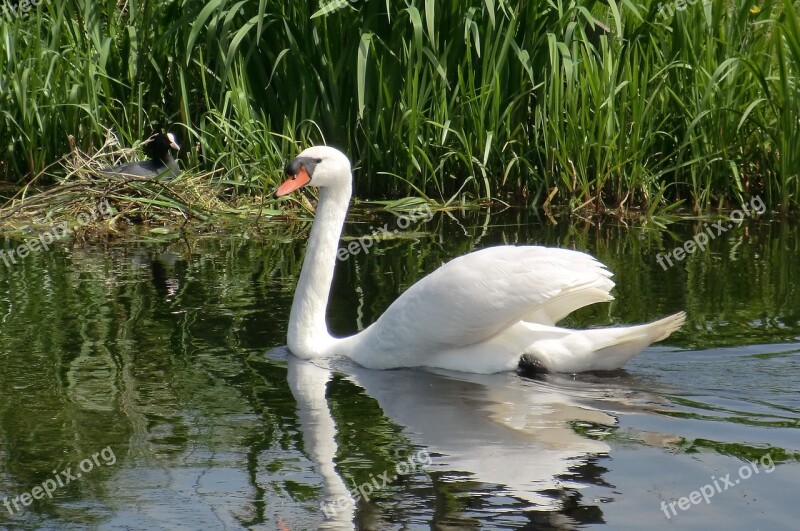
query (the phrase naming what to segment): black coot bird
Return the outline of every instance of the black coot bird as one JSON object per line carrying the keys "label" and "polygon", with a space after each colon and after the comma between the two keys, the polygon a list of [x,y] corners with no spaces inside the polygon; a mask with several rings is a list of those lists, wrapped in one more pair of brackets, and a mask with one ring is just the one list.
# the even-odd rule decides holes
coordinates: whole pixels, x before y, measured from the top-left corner
{"label": "black coot bird", "polygon": [[170,181],[179,175],[179,167],[170,150],[179,151],[180,147],[176,142],[173,133],[157,133],[150,137],[143,145],[143,150],[148,159],[143,161],[127,163],[103,169],[99,172],[109,175],[158,178],[163,182]]}

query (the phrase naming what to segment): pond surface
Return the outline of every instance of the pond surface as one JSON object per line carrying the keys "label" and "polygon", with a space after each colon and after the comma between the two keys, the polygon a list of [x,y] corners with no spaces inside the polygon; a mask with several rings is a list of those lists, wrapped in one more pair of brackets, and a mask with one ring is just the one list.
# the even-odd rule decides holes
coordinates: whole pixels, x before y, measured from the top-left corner
{"label": "pond surface", "polygon": [[[797,494],[800,466],[800,299],[797,278],[800,250],[797,228],[784,220],[751,219],[713,239],[707,248],[662,269],[655,259],[706,228],[705,221],[682,221],[663,231],[584,222],[552,224],[515,209],[504,212],[437,213],[430,222],[418,221],[338,265],[328,318],[333,332],[346,335],[371,323],[404,289],[448,259],[477,248],[503,243],[564,246],[596,254],[614,273],[616,301],[583,309],[564,322],[571,327],[643,322],[685,309],[689,319],[683,329],[612,374],[548,375],[533,380],[510,373],[489,376],[412,370],[370,371],[342,362],[300,362],[282,348],[293,293],[309,225],[301,222],[264,224],[245,232],[117,240],[102,244],[57,246],[0,267],[0,515],[0,529],[351,529],[575,529],[603,525],[610,529],[796,529],[800,510]],[[392,215],[361,212],[350,217],[345,239],[371,233],[376,226],[398,224]]]}

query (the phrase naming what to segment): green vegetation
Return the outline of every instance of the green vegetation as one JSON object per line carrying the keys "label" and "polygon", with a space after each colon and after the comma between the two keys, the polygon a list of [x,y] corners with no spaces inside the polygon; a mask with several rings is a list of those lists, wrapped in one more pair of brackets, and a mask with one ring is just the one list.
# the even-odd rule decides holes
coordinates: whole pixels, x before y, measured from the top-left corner
{"label": "green vegetation", "polygon": [[758,193],[772,210],[796,209],[800,195],[800,2],[796,0],[743,0],[688,4],[679,12],[672,3],[590,0],[534,2],[401,0],[323,0],[318,3],[212,1],[208,2],[78,0],[43,3],[22,16],[0,20],[0,144],[4,149],[0,177],[22,184],[45,171],[52,182],[65,173],[53,164],[70,151],[67,136],[73,135],[80,150],[92,153],[104,144],[108,127],[128,146],[145,137],[151,128],[172,124],[187,149],[182,164],[209,177],[223,195],[261,193],[277,184],[283,164],[303,146],[323,141],[344,148],[357,163],[357,194],[369,198],[420,195],[443,201],[497,198],[517,204],[561,204],[572,209],[639,208],[651,212],[684,201],[698,210],[735,204]]}

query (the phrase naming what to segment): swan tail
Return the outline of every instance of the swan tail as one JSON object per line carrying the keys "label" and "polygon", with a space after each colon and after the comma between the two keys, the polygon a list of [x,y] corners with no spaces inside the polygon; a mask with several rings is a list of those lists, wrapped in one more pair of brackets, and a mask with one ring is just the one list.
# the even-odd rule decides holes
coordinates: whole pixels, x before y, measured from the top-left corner
{"label": "swan tail", "polygon": [[[603,338],[595,351],[594,356],[599,367],[591,370],[611,370],[618,369],[625,363],[653,343],[666,339],[684,324],[686,316],[685,312],[680,312],[651,323],[629,327],[611,328],[597,330],[596,332],[606,333],[607,337]],[[590,333],[595,331],[586,331]]]}
{"label": "swan tail", "polygon": [[657,335],[651,342],[656,342],[661,341],[667,338],[674,332],[681,328],[686,319],[686,313],[682,311],[644,326],[650,327]]}
{"label": "swan tail", "polygon": [[571,373],[614,370],[619,368],[651,344],[665,339],[684,324],[686,315],[683,311],[651,323],[628,327],[617,327],[582,330],[551,329],[562,331],[562,337],[555,335],[541,341],[536,341],[528,347],[519,362],[519,369],[523,372],[554,372]]}

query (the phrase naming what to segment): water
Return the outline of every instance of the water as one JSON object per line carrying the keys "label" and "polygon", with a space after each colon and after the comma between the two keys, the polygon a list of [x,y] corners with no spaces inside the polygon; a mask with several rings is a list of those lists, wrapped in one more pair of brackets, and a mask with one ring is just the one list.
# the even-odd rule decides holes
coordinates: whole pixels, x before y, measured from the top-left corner
{"label": "water", "polygon": [[[755,218],[711,241],[710,249],[663,269],[654,258],[704,229],[703,221],[684,221],[664,231],[582,221],[556,224],[511,209],[503,213],[455,212],[416,222],[338,265],[329,313],[331,330],[344,335],[370,324],[400,292],[447,259],[487,245],[536,243],[585,250],[597,256],[615,272],[616,301],[582,310],[567,320],[569,327],[643,322],[686,308],[688,324],[666,342],[650,348],[619,372],[599,375],[549,375],[533,380],[510,374],[484,376],[410,370],[371,372],[344,362],[300,362],[282,347],[308,224],[273,224],[220,234],[126,238],[92,245],[60,246],[0,268],[0,498],[0,529],[302,529],[358,527],[362,529],[571,529],[604,524],[613,529],[671,528],[794,529],[800,512],[796,498],[800,451],[800,292],[795,281],[800,254],[797,228],[785,222]],[[394,216],[363,212],[354,214],[345,231],[349,239],[371,233],[378,226],[396,227]]]}

